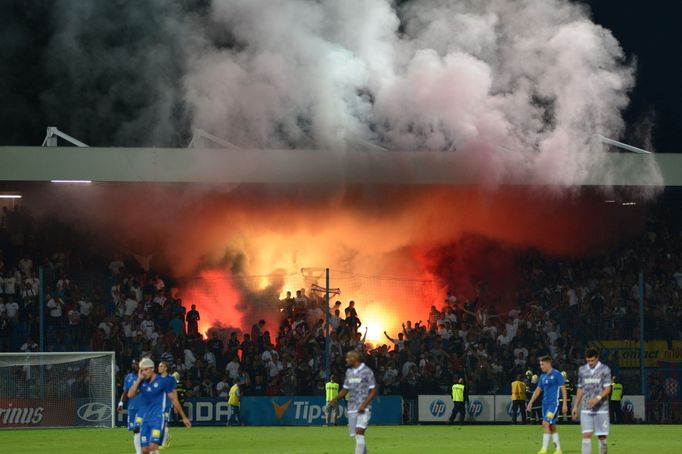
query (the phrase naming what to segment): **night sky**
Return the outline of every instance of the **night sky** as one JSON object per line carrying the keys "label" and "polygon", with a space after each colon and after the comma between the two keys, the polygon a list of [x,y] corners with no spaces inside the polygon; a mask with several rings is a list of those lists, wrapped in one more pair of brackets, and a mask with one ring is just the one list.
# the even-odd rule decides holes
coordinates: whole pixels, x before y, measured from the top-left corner
{"label": "night sky", "polygon": [[[191,134],[191,114],[185,107],[181,96],[171,95],[169,101],[173,128],[156,138],[133,144],[130,138],[149,129],[151,120],[145,117],[145,99],[156,96],[159,85],[162,81],[167,92],[177,89],[180,83],[175,77],[183,73],[183,59],[174,57],[174,38],[152,24],[145,23],[143,2],[135,2],[138,15],[124,16],[117,8],[127,0],[111,1],[110,17],[120,13],[120,25],[111,28],[99,48],[134,49],[139,46],[167,46],[165,80],[140,80],[142,76],[116,67],[114,58],[109,72],[100,73],[87,82],[87,91],[81,85],[70,83],[69,78],[60,68],[60,56],[50,51],[56,28],[55,4],[70,3],[65,0],[3,0],[0,4],[0,18],[4,24],[0,29],[0,97],[3,103],[0,113],[0,145],[40,145],[47,125],[55,125],[92,145],[109,146],[185,146]],[[629,58],[636,62],[637,82],[625,117],[628,125],[625,140],[634,145],[645,146],[640,140],[650,130],[656,152],[682,152],[679,140],[682,124],[679,106],[682,102],[682,61],[679,50],[679,19],[682,14],[682,0],[660,0],[654,3],[637,0],[588,0],[595,22],[611,30],[621,44]],[[175,7],[200,15],[210,3],[206,0],[181,0]],[[93,92],[102,95],[113,92],[111,104],[103,106],[94,101]],[[128,133],[121,135],[121,125],[125,125]],[[229,36],[216,38],[230,42]]]}

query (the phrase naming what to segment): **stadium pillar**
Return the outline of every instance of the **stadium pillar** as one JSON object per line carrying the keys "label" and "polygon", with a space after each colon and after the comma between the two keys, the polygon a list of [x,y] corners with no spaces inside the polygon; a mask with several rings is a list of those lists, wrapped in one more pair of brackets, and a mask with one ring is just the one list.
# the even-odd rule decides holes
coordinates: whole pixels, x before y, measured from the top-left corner
{"label": "stadium pillar", "polygon": [[644,279],[644,275],[642,271],[639,272],[639,304],[640,326],[639,340],[640,350],[639,359],[640,357],[640,369],[641,391],[642,395],[646,395],[646,386],[644,356],[644,328],[645,330],[644,322],[644,300],[645,294]]}
{"label": "stadium pillar", "polygon": [[330,272],[329,268],[326,268],[325,300],[326,313],[325,334],[325,383],[329,381],[331,373],[330,368],[330,363],[331,359],[330,350],[331,345],[330,338],[330,310],[329,306],[330,302]]}
{"label": "stadium pillar", "polygon": [[[45,352],[44,345],[44,309],[45,305],[44,296],[45,295],[44,288],[44,269],[41,265],[39,268],[39,299],[38,303],[39,309],[39,344],[40,352]],[[44,397],[45,386],[44,367],[40,366],[40,396],[42,400]]]}
{"label": "stadium pillar", "polygon": [[39,269],[39,304],[38,302],[39,310],[39,344],[40,352],[44,352],[44,304],[45,306],[44,297],[44,271],[42,265]]}

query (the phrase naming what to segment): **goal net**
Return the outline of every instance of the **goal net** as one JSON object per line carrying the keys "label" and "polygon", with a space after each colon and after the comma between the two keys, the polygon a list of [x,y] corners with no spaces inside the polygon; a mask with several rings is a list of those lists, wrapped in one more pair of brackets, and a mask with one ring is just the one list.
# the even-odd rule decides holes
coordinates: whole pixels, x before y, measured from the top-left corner
{"label": "goal net", "polygon": [[115,357],[113,352],[75,352],[71,353],[0,353],[0,428],[63,427],[113,427],[115,414],[112,410],[115,397]]}

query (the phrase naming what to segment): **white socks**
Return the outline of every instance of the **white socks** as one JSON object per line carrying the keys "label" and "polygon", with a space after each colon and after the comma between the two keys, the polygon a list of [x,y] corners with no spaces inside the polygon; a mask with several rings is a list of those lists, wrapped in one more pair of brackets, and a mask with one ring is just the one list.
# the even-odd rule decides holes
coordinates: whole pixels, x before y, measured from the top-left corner
{"label": "white socks", "polygon": [[548,449],[550,438],[550,434],[543,434],[542,449],[546,451]]}
{"label": "white socks", "polygon": [[164,430],[164,436],[162,442],[162,446],[164,447],[168,447],[169,432],[169,428],[167,426]]}
{"label": "white socks", "polygon": [[355,435],[356,445],[355,450],[355,454],[363,454],[366,452],[365,437],[364,435],[357,434]]}
{"label": "white socks", "polygon": [[556,432],[552,434],[552,440],[556,448],[556,450],[561,450],[559,439],[559,434]]}
{"label": "white socks", "polygon": [[600,438],[599,443],[599,454],[607,454],[607,440],[605,439],[601,440]]}
{"label": "white socks", "polygon": [[140,442],[140,433],[136,433],[135,435],[134,433],[134,445],[136,454],[142,454],[142,450]]}
{"label": "white socks", "polygon": [[582,449],[581,453],[584,454],[590,454],[592,453],[592,449],[591,438],[590,439],[586,438],[582,438]]}

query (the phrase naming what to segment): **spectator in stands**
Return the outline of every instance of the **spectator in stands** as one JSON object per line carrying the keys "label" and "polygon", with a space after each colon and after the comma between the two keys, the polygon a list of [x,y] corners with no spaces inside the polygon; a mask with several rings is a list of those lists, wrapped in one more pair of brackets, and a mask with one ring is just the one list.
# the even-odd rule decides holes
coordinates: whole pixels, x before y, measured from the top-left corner
{"label": "spectator in stands", "polygon": [[200,319],[200,314],[196,309],[196,305],[191,305],[191,310],[187,313],[186,317],[187,325],[187,330],[188,336],[193,336],[198,334],[198,323]]}
{"label": "spectator in stands", "polygon": [[30,338],[27,338],[25,343],[20,347],[20,351],[26,353],[34,352],[38,352],[39,348],[38,344],[29,337]]}

